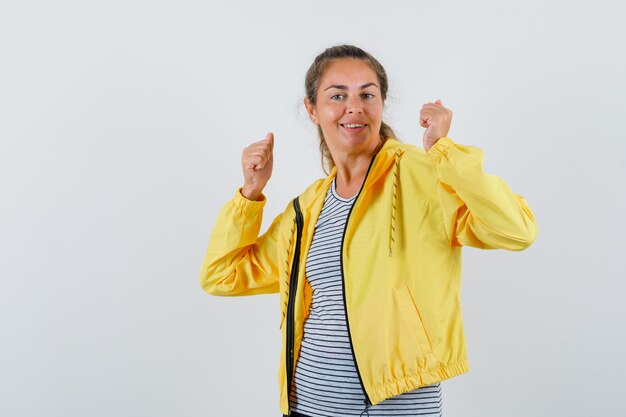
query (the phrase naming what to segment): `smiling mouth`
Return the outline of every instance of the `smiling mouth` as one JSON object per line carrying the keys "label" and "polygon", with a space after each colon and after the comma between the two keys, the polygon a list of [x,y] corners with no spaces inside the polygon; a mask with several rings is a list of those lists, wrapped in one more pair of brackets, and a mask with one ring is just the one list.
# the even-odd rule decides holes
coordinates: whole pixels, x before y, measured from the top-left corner
{"label": "smiling mouth", "polygon": [[343,127],[349,129],[359,129],[368,125],[364,124],[339,124]]}

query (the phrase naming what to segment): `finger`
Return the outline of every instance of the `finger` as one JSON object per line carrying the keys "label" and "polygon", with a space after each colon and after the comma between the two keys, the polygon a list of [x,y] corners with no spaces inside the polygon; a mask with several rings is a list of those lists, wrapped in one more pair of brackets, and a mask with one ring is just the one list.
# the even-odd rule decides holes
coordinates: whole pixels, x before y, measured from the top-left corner
{"label": "finger", "polygon": [[262,155],[260,154],[268,155],[272,153],[272,144],[267,140],[265,139],[261,141],[251,145],[246,148],[245,153],[249,155]]}
{"label": "finger", "polygon": [[262,169],[265,165],[265,161],[267,161],[262,157],[258,156],[254,156],[249,159],[248,168],[254,170],[258,170]]}
{"label": "finger", "polygon": [[442,101],[439,99],[435,101],[435,104],[442,106],[443,106]]}
{"label": "finger", "polygon": [[429,114],[436,115],[447,114],[452,117],[452,111],[449,109],[440,104],[428,103],[429,104],[425,104],[421,111],[424,112],[429,112]]}
{"label": "finger", "polygon": [[246,169],[250,170],[254,170],[258,162],[257,160],[249,158],[245,161],[245,165]]}
{"label": "finger", "polygon": [[423,119],[427,119],[432,117],[437,114],[441,111],[440,108],[436,108],[435,105],[434,105],[420,109],[420,117]]}
{"label": "finger", "polygon": [[262,152],[256,152],[254,153],[250,153],[246,155],[246,165],[247,163],[249,167],[251,163],[255,169],[261,169],[264,167],[268,160],[268,156],[266,153]]}
{"label": "finger", "polygon": [[421,115],[420,116],[420,126],[423,127],[427,128],[429,126],[429,122],[430,116],[428,115],[423,114]]}
{"label": "finger", "polygon": [[266,136],[266,140],[269,141],[270,145],[270,151],[273,151],[274,143],[274,137],[273,132],[269,132]]}

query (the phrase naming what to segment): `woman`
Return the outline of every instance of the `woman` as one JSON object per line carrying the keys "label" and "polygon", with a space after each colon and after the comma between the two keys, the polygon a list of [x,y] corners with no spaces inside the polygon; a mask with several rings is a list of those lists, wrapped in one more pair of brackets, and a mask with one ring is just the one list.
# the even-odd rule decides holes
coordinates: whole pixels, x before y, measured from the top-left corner
{"label": "woman", "polygon": [[280,292],[282,357],[279,369],[280,407],[283,414],[297,416],[400,415],[441,416],[441,381],[469,371],[460,305],[461,248],[465,245],[486,249],[524,250],[536,239],[537,230],[534,217],[523,197],[512,192],[501,178],[482,172],[482,150],[457,144],[447,136],[453,114],[439,101],[422,106],[419,123],[424,128],[423,149],[397,141],[392,129],[381,120],[389,82],[381,64],[369,54],[355,46],[343,45],[327,49],[315,59],[306,76],[304,103],[311,121],[318,126],[323,160],[331,173],[311,185],[278,215],[264,234],[259,236],[265,197],[262,192],[272,173],[273,134],[243,149],[244,184],[220,211],[201,270],[201,285],[208,293],[226,296]]}

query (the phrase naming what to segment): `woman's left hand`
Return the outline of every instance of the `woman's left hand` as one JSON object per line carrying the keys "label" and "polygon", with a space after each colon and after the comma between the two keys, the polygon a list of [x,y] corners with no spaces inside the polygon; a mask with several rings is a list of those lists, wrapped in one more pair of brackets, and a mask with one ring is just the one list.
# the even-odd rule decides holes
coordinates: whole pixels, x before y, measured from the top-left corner
{"label": "woman's left hand", "polygon": [[447,136],[449,131],[452,117],[452,111],[443,106],[441,100],[438,100],[434,103],[428,103],[423,106],[420,112],[420,126],[427,128],[423,137],[423,145],[425,150],[427,151],[442,137]]}

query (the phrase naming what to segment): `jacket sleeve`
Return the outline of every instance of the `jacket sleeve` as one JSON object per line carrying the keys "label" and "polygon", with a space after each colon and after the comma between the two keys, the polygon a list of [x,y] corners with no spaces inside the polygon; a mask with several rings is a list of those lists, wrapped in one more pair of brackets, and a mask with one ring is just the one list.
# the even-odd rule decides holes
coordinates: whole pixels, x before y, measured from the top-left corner
{"label": "jacket sleeve", "polygon": [[206,254],[200,270],[200,285],[207,293],[222,296],[239,296],[279,292],[277,257],[277,240],[281,214],[276,217],[264,235],[258,236],[262,222],[262,214],[266,199],[263,194],[260,201],[247,200],[241,193],[240,187],[234,197],[223,206],[217,218],[215,226],[211,234]]}
{"label": "jacket sleeve", "polygon": [[446,232],[453,245],[461,246],[465,245],[485,249],[493,249],[522,250],[528,247],[535,241],[538,231],[533,213],[523,197],[514,193],[500,177],[484,173],[482,168],[483,152],[479,148],[459,145],[447,136],[439,139],[426,154],[433,164],[439,182],[437,192],[442,206]]}

